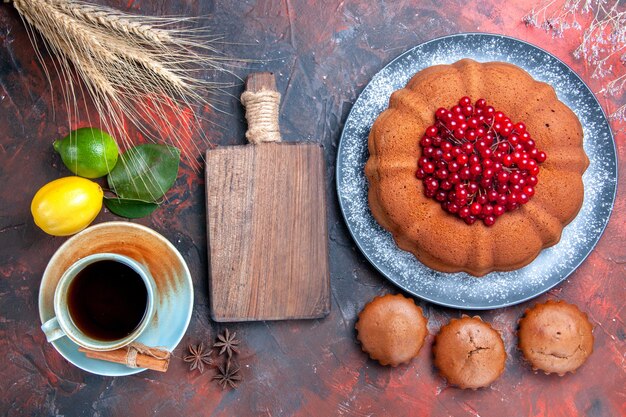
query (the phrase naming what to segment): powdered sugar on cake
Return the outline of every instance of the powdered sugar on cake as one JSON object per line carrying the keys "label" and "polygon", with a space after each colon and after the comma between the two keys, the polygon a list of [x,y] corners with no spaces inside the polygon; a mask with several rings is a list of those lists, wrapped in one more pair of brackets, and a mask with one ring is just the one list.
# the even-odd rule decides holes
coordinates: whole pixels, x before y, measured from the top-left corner
{"label": "powdered sugar on cake", "polygon": [[[606,119],[593,95],[577,76],[562,63],[542,50],[517,40],[495,35],[467,34],[438,39],[419,46],[403,54],[375,75],[356,102],[345,125],[339,149],[337,172],[338,191],[343,212],[355,240],[366,256],[386,277],[409,292],[433,302],[464,308],[492,308],[517,303],[541,293],[560,282],[575,269],[595,245],[606,225],[613,203],[617,179],[614,144]],[[434,271],[421,264],[413,255],[398,248],[389,233],[380,227],[371,214],[367,198],[368,184],[363,170],[368,157],[367,142],[369,131],[376,118],[387,106],[391,93],[403,87],[416,72],[433,65],[453,63],[463,58],[471,58],[481,62],[494,61],[510,62],[526,70],[537,80],[546,82],[554,87],[559,98],[574,111],[582,123],[584,134],[584,148],[590,160],[590,165],[583,177],[585,188],[584,204],[577,217],[565,228],[560,243],[542,251],[531,264],[519,270],[491,273],[479,279],[464,273],[451,274]]]}

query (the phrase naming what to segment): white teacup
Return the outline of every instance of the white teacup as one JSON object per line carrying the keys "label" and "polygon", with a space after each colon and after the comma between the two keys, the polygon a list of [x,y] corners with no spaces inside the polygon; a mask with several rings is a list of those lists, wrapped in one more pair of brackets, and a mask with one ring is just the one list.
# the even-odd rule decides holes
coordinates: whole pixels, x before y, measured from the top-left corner
{"label": "white teacup", "polygon": [[[87,349],[103,351],[118,349],[131,343],[143,333],[150,323],[155,311],[157,293],[156,284],[147,268],[133,259],[122,255],[111,253],[97,253],[78,260],[67,269],[60,279],[56,288],[54,296],[54,307],[55,317],[45,322],[41,327],[48,341],[51,342],[60,338],[66,336],[75,343]],[[114,261],[126,265],[139,275],[145,284],[147,295],[145,314],[134,330],[125,337],[111,341],[104,341],[95,339],[87,335],[76,325],[72,319],[68,305],[68,292],[70,285],[80,272],[89,265],[101,261]]]}

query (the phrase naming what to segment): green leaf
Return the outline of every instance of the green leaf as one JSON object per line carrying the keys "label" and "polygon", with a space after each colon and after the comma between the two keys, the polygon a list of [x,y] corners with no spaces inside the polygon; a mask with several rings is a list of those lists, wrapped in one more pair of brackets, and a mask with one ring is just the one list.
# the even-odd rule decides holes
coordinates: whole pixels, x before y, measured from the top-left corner
{"label": "green leaf", "polygon": [[123,199],[112,197],[104,197],[104,204],[110,211],[119,216],[131,219],[144,217],[152,213],[159,205],[156,203],[137,200]]}
{"label": "green leaf", "polygon": [[157,144],[143,144],[130,149],[120,156],[117,164],[107,177],[108,185],[121,199],[140,200],[151,202],[156,202],[169,190],[176,180],[180,159],[180,151],[175,147]]}

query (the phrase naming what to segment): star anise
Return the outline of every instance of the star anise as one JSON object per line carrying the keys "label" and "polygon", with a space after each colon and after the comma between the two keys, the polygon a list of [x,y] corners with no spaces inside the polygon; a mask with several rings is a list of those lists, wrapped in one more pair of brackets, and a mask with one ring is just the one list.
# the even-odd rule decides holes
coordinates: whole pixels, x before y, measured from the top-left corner
{"label": "star anise", "polygon": [[229,359],[232,357],[233,353],[238,353],[238,346],[240,342],[236,337],[236,332],[230,333],[226,328],[222,335],[218,335],[218,339],[213,346],[213,348],[220,349],[219,354],[220,355],[227,353]]}
{"label": "star anise", "polygon": [[229,358],[224,365],[218,366],[218,373],[212,378],[225,389],[228,385],[232,388],[236,388],[242,380],[242,377],[240,373],[240,367],[236,364],[232,366]]}
{"label": "star anise", "polygon": [[212,353],[212,349],[205,353],[202,341],[199,345],[188,345],[189,354],[183,357],[184,362],[190,363],[189,372],[197,368],[203,374],[205,365],[210,365],[214,362],[210,357]]}

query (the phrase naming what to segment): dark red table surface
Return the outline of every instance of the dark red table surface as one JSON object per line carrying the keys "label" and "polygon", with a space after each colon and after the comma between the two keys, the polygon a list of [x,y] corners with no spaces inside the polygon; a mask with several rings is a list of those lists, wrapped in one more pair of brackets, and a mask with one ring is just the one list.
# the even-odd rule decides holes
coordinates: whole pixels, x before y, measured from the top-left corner
{"label": "dark red table surface", "polygon": [[[282,96],[281,119],[284,139],[320,142],[324,145],[327,167],[328,224],[333,311],[323,320],[280,322],[237,323],[226,326],[244,338],[239,358],[245,380],[239,389],[222,391],[207,374],[188,372],[186,364],[174,357],[167,373],[144,372],[134,376],[116,378],[93,375],[71,365],[46,341],[40,328],[37,300],[40,278],[48,260],[65,239],[46,235],[33,224],[29,208],[32,195],[46,182],[69,174],[50,142],[68,132],[67,117],[59,95],[54,95],[34,54],[19,16],[10,5],[0,5],[0,414],[35,416],[176,416],[180,415],[343,416],[424,415],[461,416],[626,416],[626,334],[624,329],[626,294],[626,195],[623,190],[626,143],[623,131],[615,135],[620,162],[620,186],[612,218],[596,249],[570,278],[546,294],[522,305],[479,313],[502,333],[508,355],[505,374],[489,388],[467,392],[449,387],[433,368],[430,348],[436,331],[451,318],[464,312],[418,301],[428,318],[430,335],[418,357],[409,365],[394,369],[380,366],[361,352],[353,329],[358,311],[376,295],[400,291],[378,274],[357,249],[341,217],[335,190],[334,167],[340,134],[350,108],[371,77],[395,56],[422,42],[444,35],[475,30],[510,35],[541,46],[569,64],[596,92],[604,81],[591,78],[591,69],[571,56],[580,36],[575,31],[555,40],[540,30],[524,27],[520,18],[536,4],[533,0],[504,5],[492,0],[474,6],[460,1],[394,2],[286,0],[282,1],[126,1],[101,2],[136,14],[206,16],[201,20],[230,42],[222,46],[228,56],[268,61],[241,64],[233,71],[242,77],[253,70],[274,70]],[[201,172],[185,162],[167,204],[148,218],[137,221],[165,235],[180,250],[191,270],[196,293],[191,323],[174,356],[183,356],[188,344],[212,340],[225,326],[209,320],[208,298],[204,182]],[[532,373],[516,349],[515,326],[523,311],[536,302],[555,298],[574,303],[587,312],[595,327],[595,352],[578,372],[562,377]],[[224,95],[223,113],[213,112],[203,128],[215,145],[242,144],[245,124],[238,100]],[[599,99],[609,112],[624,103],[624,98]],[[95,223],[118,219],[104,210]],[[241,85],[228,89],[235,97],[241,93]],[[59,79],[53,74],[52,85],[58,90]]]}

